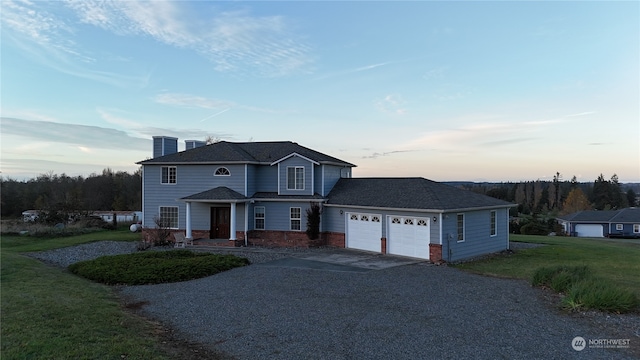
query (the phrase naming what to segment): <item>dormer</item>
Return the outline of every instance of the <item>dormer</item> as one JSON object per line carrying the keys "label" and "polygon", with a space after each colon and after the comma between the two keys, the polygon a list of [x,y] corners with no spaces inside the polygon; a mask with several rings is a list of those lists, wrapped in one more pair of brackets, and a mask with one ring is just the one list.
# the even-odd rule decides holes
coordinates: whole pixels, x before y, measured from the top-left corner
{"label": "dormer", "polygon": [[315,177],[314,166],[319,166],[318,162],[296,153],[292,153],[270,164],[278,167],[278,195],[312,195],[316,192],[314,187],[314,175]]}

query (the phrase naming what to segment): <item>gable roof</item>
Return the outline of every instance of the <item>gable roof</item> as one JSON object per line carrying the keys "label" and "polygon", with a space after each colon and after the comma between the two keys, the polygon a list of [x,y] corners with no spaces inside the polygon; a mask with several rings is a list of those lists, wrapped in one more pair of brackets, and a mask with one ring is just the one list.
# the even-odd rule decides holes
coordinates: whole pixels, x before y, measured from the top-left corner
{"label": "gable roof", "polygon": [[237,163],[244,164],[248,163],[261,164],[271,164],[289,156],[293,153],[321,164],[327,164],[351,167],[355,167],[355,165],[336,158],[305,147],[290,141],[268,142],[233,142],[221,141],[212,144],[158,157],[151,159],[137,162],[142,165],[153,164],[187,164],[191,163],[210,164],[214,163],[221,164],[226,164]]}
{"label": "gable roof", "polygon": [[588,222],[603,223],[612,222],[625,223],[623,222],[632,223],[630,222],[640,223],[640,208],[624,208],[626,209],[614,210],[586,210],[558,217],[559,219],[571,222]]}
{"label": "gable roof", "polygon": [[432,210],[437,212],[483,208],[501,208],[515,206],[515,204],[426,179],[422,178],[342,178],[336,184],[328,195],[327,206],[338,205],[419,210]]}
{"label": "gable roof", "polygon": [[227,202],[231,201],[234,202],[246,200],[248,199],[245,196],[225,186],[221,186],[181,198],[180,200],[203,201],[223,201]]}

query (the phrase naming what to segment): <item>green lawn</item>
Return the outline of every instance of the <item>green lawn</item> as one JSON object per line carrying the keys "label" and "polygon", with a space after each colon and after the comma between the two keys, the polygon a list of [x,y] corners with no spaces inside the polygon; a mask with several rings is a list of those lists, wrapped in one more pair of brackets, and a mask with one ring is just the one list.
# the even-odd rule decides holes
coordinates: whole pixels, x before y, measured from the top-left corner
{"label": "green lawn", "polygon": [[140,235],[124,231],[105,231],[96,233],[64,238],[49,239],[14,236],[2,236],[0,240],[1,250],[0,298],[1,302],[0,327],[2,340],[0,358],[5,359],[123,359],[158,359],[169,358],[159,345],[160,341],[154,336],[151,324],[123,310],[111,288],[91,282],[71,274],[65,270],[52,267],[20,254],[21,252],[45,250],[95,241],[108,240],[129,241],[138,240]]}
{"label": "green lawn", "polygon": [[634,292],[640,297],[640,241],[625,243],[596,239],[519,235],[511,235],[511,241],[546,244],[546,246],[530,249],[518,250],[515,254],[493,256],[486,259],[454,265],[458,268],[476,273],[495,276],[526,279],[530,280],[535,270],[544,266],[566,265],[571,266],[588,265],[593,271],[596,276],[610,281]]}

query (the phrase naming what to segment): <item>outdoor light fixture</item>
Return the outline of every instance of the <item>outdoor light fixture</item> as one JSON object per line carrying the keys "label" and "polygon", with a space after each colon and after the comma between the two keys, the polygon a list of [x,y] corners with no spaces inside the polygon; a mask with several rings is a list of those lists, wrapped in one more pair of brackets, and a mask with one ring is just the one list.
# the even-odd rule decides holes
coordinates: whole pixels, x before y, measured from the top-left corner
{"label": "outdoor light fixture", "polygon": [[435,222],[437,221],[437,217],[435,215],[433,218],[434,223]]}

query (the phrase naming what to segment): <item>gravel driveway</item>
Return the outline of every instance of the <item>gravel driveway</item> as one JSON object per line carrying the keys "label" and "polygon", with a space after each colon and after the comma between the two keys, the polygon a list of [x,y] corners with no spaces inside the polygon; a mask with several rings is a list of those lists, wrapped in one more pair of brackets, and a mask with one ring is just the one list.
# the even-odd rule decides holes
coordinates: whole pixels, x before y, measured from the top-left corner
{"label": "gravel driveway", "polygon": [[[340,250],[293,251],[237,253],[251,258],[255,265],[235,269],[209,277],[181,283],[122,287],[119,292],[128,302],[149,302],[141,308],[142,313],[169,326],[188,339],[206,344],[240,359],[424,359],[428,358],[521,359],[635,359],[640,345],[640,315],[608,315],[600,313],[564,314],[553,307],[543,291],[531,287],[526,281],[501,279],[469,274],[450,267],[421,263],[359,273],[267,266],[259,264],[280,258]],[[630,349],[605,349],[588,347],[579,352],[572,349],[571,342],[576,335],[587,339],[630,339]]]}

